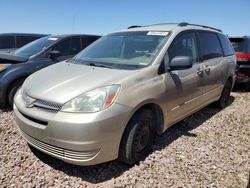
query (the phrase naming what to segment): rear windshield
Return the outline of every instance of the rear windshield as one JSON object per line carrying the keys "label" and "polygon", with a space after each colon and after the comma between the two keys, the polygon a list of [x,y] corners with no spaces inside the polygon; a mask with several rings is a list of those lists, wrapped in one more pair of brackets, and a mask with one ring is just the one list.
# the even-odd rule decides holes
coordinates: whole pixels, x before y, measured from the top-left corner
{"label": "rear windshield", "polygon": [[247,41],[243,38],[230,38],[230,40],[235,51],[236,52],[246,52],[246,48],[245,41]]}

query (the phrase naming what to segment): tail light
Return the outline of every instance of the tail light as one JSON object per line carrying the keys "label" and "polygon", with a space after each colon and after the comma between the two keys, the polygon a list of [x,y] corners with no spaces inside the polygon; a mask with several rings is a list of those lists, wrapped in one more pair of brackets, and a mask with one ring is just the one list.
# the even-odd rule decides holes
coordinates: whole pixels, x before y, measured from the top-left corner
{"label": "tail light", "polygon": [[246,76],[245,73],[237,72],[236,73],[238,77],[245,77]]}
{"label": "tail light", "polygon": [[249,61],[250,59],[250,54],[241,53],[237,53],[236,56],[237,60],[240,61]]}

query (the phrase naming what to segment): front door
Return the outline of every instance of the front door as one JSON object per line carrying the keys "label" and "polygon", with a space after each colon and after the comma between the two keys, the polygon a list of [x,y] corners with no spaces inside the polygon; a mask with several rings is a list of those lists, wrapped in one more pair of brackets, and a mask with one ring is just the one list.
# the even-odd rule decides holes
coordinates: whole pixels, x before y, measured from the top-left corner
{"label": "front door", "polygon": [[196,109],[199,104],[198,98],[203,94],[203,89],[201,85],[204,74],[203,68],[199,62],[199,59],[196,36],[194,31],[190,31],[179,34],[169,47],[168,52],[169,61],[171,66],[171,61],[174,57],[179,56],[190,56],[193,60],[193,64],[192,68],[187,69],[183,70],[179,70],[171,71],[171,70],[164,75],[165,82],[166,96],[165,117],[167,117],[166,122],[167,125],[171,125],[184,117],[188,115]]}

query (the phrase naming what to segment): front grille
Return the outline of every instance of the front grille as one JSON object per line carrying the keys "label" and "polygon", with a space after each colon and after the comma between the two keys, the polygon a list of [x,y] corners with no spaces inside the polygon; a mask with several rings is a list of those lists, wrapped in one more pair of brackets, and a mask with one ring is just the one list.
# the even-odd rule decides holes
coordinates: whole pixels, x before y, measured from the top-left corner
{"label": "front grille", "polygon": [[46,153],[51,154],[68,159],[77,160],[87,160],[95,156],[99,151],[100,150],[86,151],[75,151],[69,150],[54,146],[51,145],[40,141],[30,136],[21,130],[20,131],[21,133],[24,138],[31,144],[35,146]]}
{"label": "front grille", "polygon": [[46,101],[38,99],[36,99],[32,97],[30,97],[25,89],[23,89],[22,92],[22,97],[23,101],[25,104],[26,106],[27,101],[32,102],[29,105],[32,107],[40,109],[48,112],[57,113],[62,108],[62,104],[60,104],[53,102]]}
{"label": "front grille", "polygon": [[43,100],[38,99],[33,103],[34,107],[47,111],[51,112],[56,113],[62,108],[62,105],[57,103],[45,101]]}

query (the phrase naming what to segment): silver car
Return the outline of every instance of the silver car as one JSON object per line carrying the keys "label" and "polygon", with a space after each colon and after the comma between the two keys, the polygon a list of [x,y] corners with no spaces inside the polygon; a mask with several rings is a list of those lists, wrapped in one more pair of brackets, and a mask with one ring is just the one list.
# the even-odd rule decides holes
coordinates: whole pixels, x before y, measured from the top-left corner
{"label": "silver car", "polygon": [[222,109],[228,105],[231,90],[235,80],[236,57],[228,39],[220,30],[205,26],[182,23],[180,24],[160,24],[138,27],[133,27],[122,31],[109,34],[98,40],[77,55],[71,60],[62,62],[43,69],[33,74],[27,78],[22,87],[16,94],[14,102],[14,111],[16,122],[23,137],[29,144],[45,153],[72,164],[81,165],[92,165],[116,159],[129,164],[134,164],[142,160],[150,153],[155,136],[164,132],[167,128],[211,103],[216,102]]}

